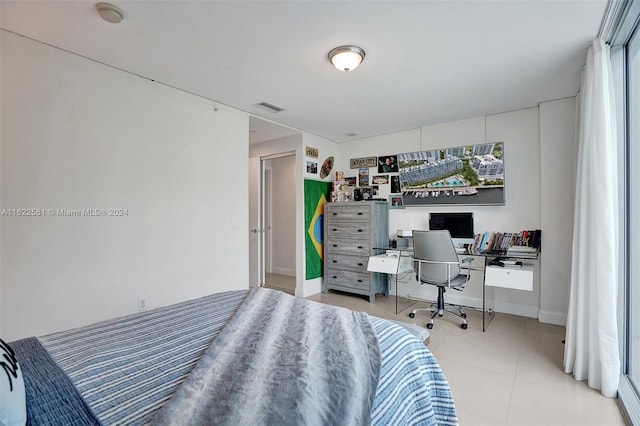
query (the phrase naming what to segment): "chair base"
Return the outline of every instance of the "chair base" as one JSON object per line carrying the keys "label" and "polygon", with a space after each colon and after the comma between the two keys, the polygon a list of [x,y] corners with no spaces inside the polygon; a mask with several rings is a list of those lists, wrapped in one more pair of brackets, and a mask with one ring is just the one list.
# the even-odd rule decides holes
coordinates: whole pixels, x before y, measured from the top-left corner
{"label": "chair base", "polygon": [[409,314],[409,318],[414,318],[417,311],[430,311],[432,314],[427,325],[427,329],[432,329],[434,324],[434,319],[437,315],[441,317],[445,314],[458,318],[461,322],[460,327],[463,329],[467,329],[468,325],[466,318],[467,317],[463,307],[451,304],[445,303],[444,298],[445,287],[441,286],[438,286],[438,297],[437,302],[433,304],[428,308],[417,308],[412,310]]}

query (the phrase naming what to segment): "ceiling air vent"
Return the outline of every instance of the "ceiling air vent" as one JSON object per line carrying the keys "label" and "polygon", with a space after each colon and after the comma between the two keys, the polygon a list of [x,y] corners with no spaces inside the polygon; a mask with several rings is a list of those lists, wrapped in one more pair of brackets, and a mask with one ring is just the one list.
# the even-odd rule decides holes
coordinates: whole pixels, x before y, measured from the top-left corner
{"label": "ceiling air vent", "polygon": [[254,105],[256,106],[272,113],[278,113],[282,111],[284,111],[284,109],[269,103],[265,102],[261,102],[259,103]]}

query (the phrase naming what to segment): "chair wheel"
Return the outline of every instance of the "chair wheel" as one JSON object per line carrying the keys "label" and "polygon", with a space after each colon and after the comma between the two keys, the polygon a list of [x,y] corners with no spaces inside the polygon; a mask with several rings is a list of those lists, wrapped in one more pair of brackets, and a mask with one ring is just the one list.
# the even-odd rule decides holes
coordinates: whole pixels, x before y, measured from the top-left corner
{"label": "chair wheel", "polygon": [[409,318],[413,318],[415,317],[415,313],[412,312],[408,314]]}
{"label": "chair wheel", "polygon": [[461,317],[466,319],[467,318],[467,314],[465,313],[463,313],[462,312]]}
{"label": "chair wheel", "polygon": [[462,325],[461,323],[461,328],[463,329],[467,329],[468,325],[469,324],[464,323]]}
{"label": "chair wheel", "polygon": [[432,323],[428,323],[427,326],[428,329],[432,329],[433,328],[433,324]]}

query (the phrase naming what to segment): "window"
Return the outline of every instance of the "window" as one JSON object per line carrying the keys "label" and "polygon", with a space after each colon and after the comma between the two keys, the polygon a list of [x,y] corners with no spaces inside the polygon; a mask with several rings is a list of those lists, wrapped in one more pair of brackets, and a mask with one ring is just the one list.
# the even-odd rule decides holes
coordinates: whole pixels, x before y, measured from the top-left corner
{"label": "window", "polygon": [[619,317],[621,322],[622,362],[622,374],[619,387],[619,399],[631,424],[640,424],[640,219],[640,152],[640,27],[638,23],[640,18],[640,0],[634,0],[627,2],[617,2],[623,7],[618,15],[622,17],[617,26],[613,26],[612,33],[616,35],[608,40],[612,46],[612,64],[616,86],[618,123],[624,129],[619,134],[625,136],[622,145],[624,167],[619,168],[625,172],[623,182],[624,193],[622,210],[624,214],[623,240],[624,278],[621,290],[623,311]]}
{"label": "window", "polygon": [[627,68],[626,78],[627,82],[627,126],[626,167],[628,171],[627,186],[627,264],[627,281],[628,301],[627,305],[629,322],[628,337],[628,375],[635,389],[640,389],[640,246],[640,220],[640,158],[640,32],[636,26],[632,37],[625,48]]}

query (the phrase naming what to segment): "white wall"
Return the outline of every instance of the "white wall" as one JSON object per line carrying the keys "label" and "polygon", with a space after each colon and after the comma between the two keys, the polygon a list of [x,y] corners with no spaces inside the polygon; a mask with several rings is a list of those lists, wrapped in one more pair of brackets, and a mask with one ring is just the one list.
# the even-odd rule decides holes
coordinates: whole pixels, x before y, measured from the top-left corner
{"label": "white wall", "polygon": [[[495,290],[495,307],[497,311],[533,317],[539,317],[542,321],[563,324],[569,285],[566,259],[570,259],[570,246],[572,222],[572,202],[567,203],[566,183],[571,183],[571,161],[566,161],[573,147],[573,132],[575,107],[572,98],[543,103],[540,108],[536,107],[425,127],[418,129],[368,138],[341,144],[339,166],[349,175],[356,172],[349,171],[349,159],[488,142],[505,142],[505,206],[456,206],[412,207],[389,210],[389,234],[392,239],[397,229],[427,229],[429,211],[473,211],[475,220],[475,231],[519,232],[524,229],[543,229],[543,252],[532,292],[501,289]],[[446,297],[452,302],[481,307],[482,291],[482,275],[476,272],[464,293],[449,292]],[[405,276],[404,292],[430,299],[435,298],[436,289],[417,285],[413,276]],[[377,169],[371,168],[370,175],[377,173]],[[564,182],[560,185],[553,184],[557,180]],[[564,210],[558,215],[557,208]],[[476,262],[484,261],[479,257]]]}
{"label": "white wall", "polygon": [[565,325],[568,306],[571,274],[571,257],[574,207],[574,193],[575,169],[574,152],[576,109],[576,102],[574,97],[555,101],[540,103],[541,182],[541,229],[543,229],[543,249],[541,253],[542,270],[541,280],[544,284],[541,289],[540,308],[539,318],[543,322]]}
{"label": "white wall", "polygon": [[[339,145],[322,137],[304,132],[303,137],[303,143],[304,147],[309,147],[318,149],[318,173],[323,162],[329,157],[334,157],[334,167],[330,175],[324,179],[320,179],[319,175],[310,175],[306,173],[306,163],[309,158],[301,156],[299,162],[302,173],[299,179],[311,179],[327,181],[333,181],[335,178],[335,171],[340,169],[336,166],[339,159]],[[298,201],[297,214],[298,212],[298,219],[303,225],[301,229],[303,230],[297,241],[297,251],[298,255],[297,260],[299,276],[305,278],[306,276],[305,247],[305,236],[307,231],[304,227],[304,198],[302,195]],[[300,297],[307,297],[321,292],[322,284],[322,277],[307,280],[306,278],[302,281],[302,287],[296,288],[296,295]]]}
{"label": "white wall", "polygon": [[247,259],[248,185],[248,115],[222,106],[215,112],[211,102],[3,31],[1,35],[1,196],[2,209],[34,208],[47,209],[127,209],[126,217],[20,217],[2,216],[0,226],[2,234],[0,291],[2,336],[9,340],[61,330],[136,311],[138,296],[147,296],[149,309],[215,292],[248,287]]}

